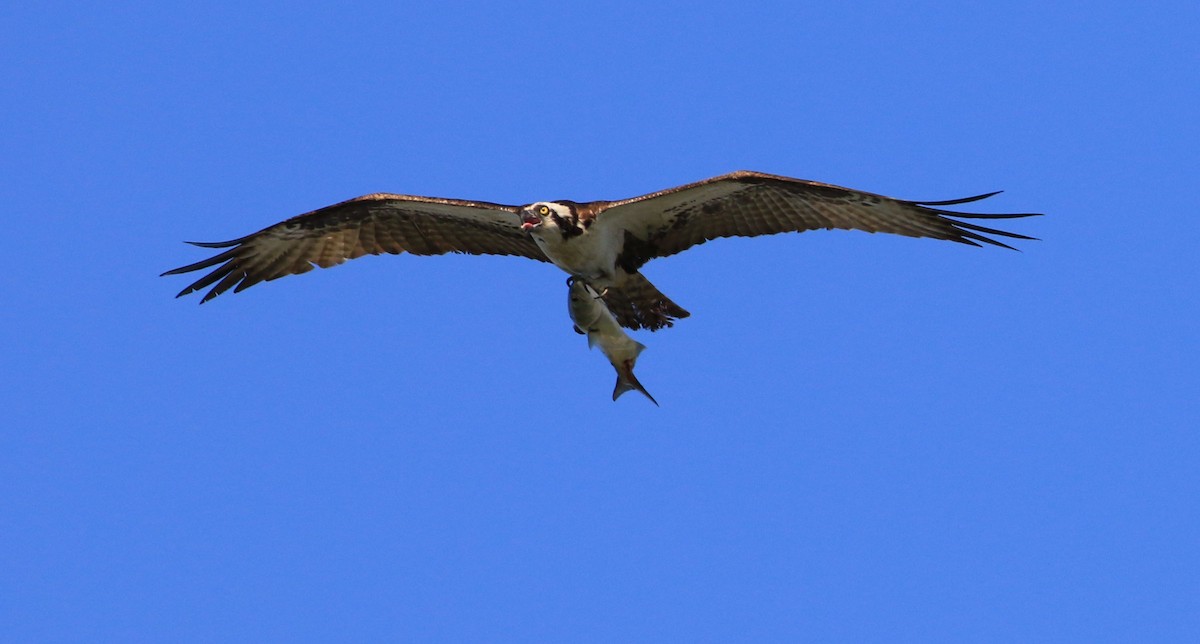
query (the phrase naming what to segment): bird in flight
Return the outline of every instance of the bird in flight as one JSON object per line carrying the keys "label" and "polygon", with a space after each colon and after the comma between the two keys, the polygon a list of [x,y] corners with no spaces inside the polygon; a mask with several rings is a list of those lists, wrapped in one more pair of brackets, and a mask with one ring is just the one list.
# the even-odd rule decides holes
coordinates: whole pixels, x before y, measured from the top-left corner
{"label": "bird in flight", "polygon": [[335,265],[372,253],[435,255],[450,253],[510,255],[551,263],[596,288],[621,327],[658,330],[690,314],[659,291],[639,271],[651,259],[669,256],[718,237],[753,236],[821,229],[850,229],[938,239],[979,246],[985,244],[1011,248],[999,238],[1030,240],[1035,238],[980,225],[971,221],[1021,218],[1038,214],[977,214],[945,209],[987,198],[997,193],[943,201],[907,201],[823,183],[749,171],[739,171],[637,197],[612,201],[541,201],[522,206],[395,194],[370,194],[299,215],[249,235],[224,242],[188,242],[204,248],[222,249],[218,255],[163,273],[169,275],[212,269],[180,292],[178,297],[207,288],[201,303],[232,289],[236,293],[258,283]]}

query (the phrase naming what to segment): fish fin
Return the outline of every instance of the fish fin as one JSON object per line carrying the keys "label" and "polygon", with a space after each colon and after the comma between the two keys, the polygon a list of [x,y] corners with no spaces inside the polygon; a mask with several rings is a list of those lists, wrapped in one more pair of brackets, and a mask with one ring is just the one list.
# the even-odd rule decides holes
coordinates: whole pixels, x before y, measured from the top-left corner
{"label": "fish fin", "polygon": [[613,400],[615,401],[624,393],[631,390],[636,390],[640,392],[658,407],[659,405],[652,395],[643,386],[633,373],[633,368],[635,359],[631,358],[623,363],[621,367],[617,369],[617,379],[613,394]]}
{"label": "fish fin", "polygon": [[631,359],[630,369],[632,372],[633,364],[637,359],[641,352],[645,350],[646,346],[643,344],[634,340],[633,343],[635,347],[633,356]]}

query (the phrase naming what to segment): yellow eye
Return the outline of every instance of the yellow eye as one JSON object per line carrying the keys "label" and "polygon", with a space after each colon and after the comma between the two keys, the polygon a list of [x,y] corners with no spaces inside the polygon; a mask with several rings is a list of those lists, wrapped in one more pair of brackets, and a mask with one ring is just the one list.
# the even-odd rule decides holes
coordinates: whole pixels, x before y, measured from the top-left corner
{"label": "yellow eye", "polygon": [[545,215],[549,214],[550,210],[547,205],[544,205],[539,208],[539,212],[541,215]]}

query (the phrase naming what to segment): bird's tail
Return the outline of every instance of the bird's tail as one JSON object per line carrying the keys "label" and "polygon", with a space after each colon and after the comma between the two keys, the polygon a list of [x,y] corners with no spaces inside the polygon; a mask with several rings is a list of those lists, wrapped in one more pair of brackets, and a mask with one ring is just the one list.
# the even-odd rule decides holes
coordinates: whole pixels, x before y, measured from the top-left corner
{"label": "bird's tail", "polygon": [[630,357],[614,365],[617,373],[617,379],[613,394],[614,402],[624,393],[631,390],[637,390],[643,394],[658,407],[657,402],[634,375],[633,369],[639,354],[645,347],[639,343],[635,343],[637,347],[635,353]]}
{"label": "bird's tail", "polygon": [[621,326],[632,329],[648,329],[652,331],[672,326],[675,319],[686,318],[691,314],[664,295],[640,273],[631,273],[619,287],[610,287],[604,297],[605,303]]}

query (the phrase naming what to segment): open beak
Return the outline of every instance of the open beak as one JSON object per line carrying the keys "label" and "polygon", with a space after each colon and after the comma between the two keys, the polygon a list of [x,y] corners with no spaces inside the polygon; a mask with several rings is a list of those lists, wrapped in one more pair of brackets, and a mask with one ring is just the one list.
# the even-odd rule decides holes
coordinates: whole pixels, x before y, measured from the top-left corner
{"label": "open beak", "polygon": [[527,209],[521,211],[521,226],[522,230],[527,231],[541,224],[541,219],[532,211]]}

